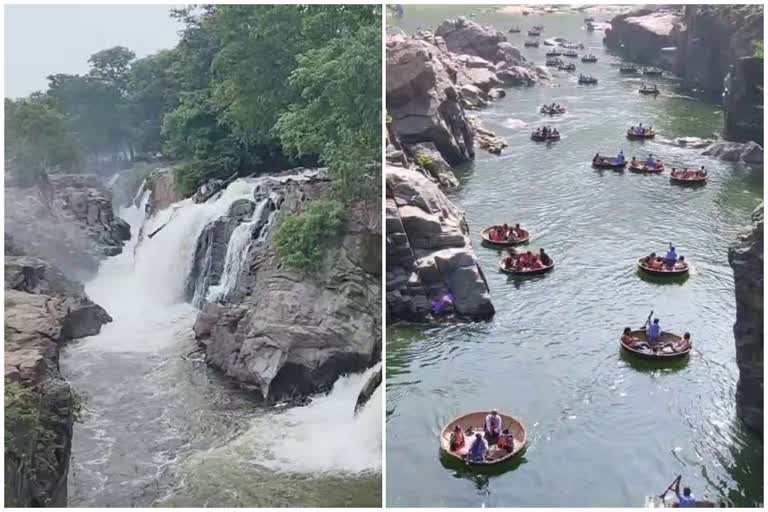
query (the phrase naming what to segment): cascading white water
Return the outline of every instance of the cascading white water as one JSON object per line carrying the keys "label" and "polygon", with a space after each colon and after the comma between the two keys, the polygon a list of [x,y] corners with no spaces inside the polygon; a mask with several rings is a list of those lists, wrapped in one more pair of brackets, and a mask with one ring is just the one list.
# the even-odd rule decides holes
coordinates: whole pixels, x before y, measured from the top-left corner
{"label": "cascading white water", "polygon": [[[213,379],[199,376],[200,367],[179,357],[195,349],[191,330],[198,311],[185,301],[185,285],[192,266],[198,239],[207,224],[227,214],[233,202],[244,197],[252,200],[257,181],[236,180],[215,200],[200,205],[186,199],[146,219],[145,209],[150,193],[146,190],[129,207],[121,209],[120,216],[131,225],[132,237],[121,254],[103,261],[96,278],[85,285],[88,295],[108,311],[115,321],[104,325],[100,334],[68,344],[62,352],[62,371],[85,400],[86,414],[74,429],[70,501],[77,506],[149,505],[162,496],[168,500],[192,491],[191,486],[212,496],[237,494],[238,486],[267,481],[275,472],[300,473],[315,472],[335,476],[374,473],[365,482],[378,478],[381,461],[381,391],[377,392],[357,417],[352,416],[356,399],[369,373],[340,378],[329,395],[315,398],[310,406],[276,411],[244,408],[229,412],[219,409],[219,403],[243,400]],[[248,226],[236,231],[228,244],[226,266],[221,287],[225,294],[234,287],[242,261],[237,255],[252,243]],[[177,483],[198,481],[218,483],[215,492],[202,485]],[[240,480],[222,477],[231,468],[238,468]],[[264,216],[260,209],[246,225]],[[154,485],[162,475],[165,488]],[[147,236],[163,226],[151,239]],[[236,433],[233,441],[221,444]],[[255,464],[265,453],[272,454]],[[307,492],[317,492],[312,485]]]}

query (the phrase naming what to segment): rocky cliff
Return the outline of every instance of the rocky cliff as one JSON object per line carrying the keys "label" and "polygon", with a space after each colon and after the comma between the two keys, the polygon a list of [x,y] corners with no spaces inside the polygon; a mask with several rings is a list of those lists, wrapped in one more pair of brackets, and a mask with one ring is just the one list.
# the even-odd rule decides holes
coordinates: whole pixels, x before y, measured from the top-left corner
{"label": "rocky cliff", "polygon": [[72,428],[78,408],[77,401],[69,385],[59,373],[59,347],[68,339],[97,334],[104,323],[112,321],[106,311],[89,300],[80,284],[69,279],[51,264],[37,258],[21,256],[15,251],[5,254],[5,348],[5,505],[18,507],[67,506],[67,478],[71,446]]}
{"label": "rocky cliff", "polygon": [[611,28],[606,30],[605,42],[609,48],[638,63],[656,65],[670,70],[681,77],[683,88],[719,101],[722,96],[724,103],[724,136],[730,140],[744,141],[752,140],[762,144],[763,132],[763,85],[762,58],[755,58],[755,43],[763,40],[763,5],[687,5],[646,7],[614,17],[611,21]]}
{"label": "rocky cliff", "polygon": [[[432,145],[450,166],[474,157],[475,130],[468,120],[465,109],[481,108],[494,99],[504,95],[500,87],[533,84],[550,76],[546,71],[527,62],[518,49],[511,45],[503,34],[490,27],[461,18],[444,21],[435,32],[420,31],[412,37],[400,33],[387,38],[386,60],[387,72],[386,94],[387,110],[392,120],[391,124],[407,151],[413,145],[421,143]],[[499,145],[491,144],[492,147],[501,149]]]}
{"label": "rocky cliff", "polygon": [[[191,295],[206,298],[194,327],[196,337],[204,347],[208,363],[239,382],[254,386],[268,402],[294,398],[329,389],[341,374],[363,370],[381,360],[381,226],[379,205],[357,205],[339,238],[325,254],[319,271],[307,274],[291,270],[280,259],[272,243],[275,231],[287,216],[303,210],[310,201],[324,197],[330,192],[331,183],[321,175],[259,178],[251,205],[234,203],[228,214],[198,240],[197,259],[212,251],[225,252],[215,247],[236,244],[243,234],[248,241],[241,264],[232,276],[234,266],[198,265],[191,278]],[[219,286],[218,302],[205,302],[211,298],[207,290]]]}
{"label": "rocky cliff", "polygon": [[51,175],[36,186],[28,187],[5,186],[5,232],[13,237],[14,244],[26,254],[41,258],[54,264],[73,279],[83,281],[93,276],[98,268],[98,263],[103,257],[119,254],[125,241],[130,238],[130,226],[114,215],[111,194],[97,175]]}
{"label": "rocky cliff", "polygon": [[386,290],[387,320],[425,321],[431,317],[431,303],[448,295],[452,295],[455,311],[461,317],[473,319],[485,319],[495,314],[486,282],[472,249],[463,211],[457,208],[432,181],[414,169],[389,165],[386,168]]}
{"label": "rocky cliff", "polygon": [[732,245],[729,251],[729,260],[734,272],[736,293],[737,315],[734,331],[736,343],[736,356],[740,374],[736,394],[738,414],[747,426],[762,436],[763,430],[764,362],[763,267],[763,235],[764,213],[762,204],[752,213],[752,226],[750,231],[739,237],[738,241]]}

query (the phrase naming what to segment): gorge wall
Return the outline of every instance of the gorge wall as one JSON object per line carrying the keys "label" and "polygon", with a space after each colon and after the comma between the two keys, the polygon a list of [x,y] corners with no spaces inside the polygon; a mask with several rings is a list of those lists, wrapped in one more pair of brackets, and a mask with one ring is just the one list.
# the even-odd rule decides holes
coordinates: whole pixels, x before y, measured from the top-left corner
{"label": "gorge wall", "polygon": [[736,358],[740,374],[736,394],[738,414],[748,427],[762,435],[763,431],[764,391],[764,349],[763,268],[764,262],[763,243],[763,232],[764,216],[763,203],[753,211],[751,230],[739,237],[738,241],[732,245],[729,251],[729,260],[734,272],[736,295],[737,315],[734,331],[736,343]]}
{"label": "gorge wall", "polygon": [[69,385],[59,372],[59,348],[68,340],[99,333],[102,325],[113,320],[105,310],[88,299],[81,283],[71,278],[93,275],[101,257],[120,252],[124,241],[130,237],[130,227],[113,215],[110,195],[97,177],[85,175],[59,175],[43,181],[39,186],[26,188],[6,186],[5,263],[5,440],[5,506],[30,507],[67,505],[67,477],[70,456],[72,429],[79,406]]}
{"label": "gorge wall", "polygon": [[687,5],[645,7],[614,17],[605,33],[605,42],[608,47],[630,60],[643,64],[658,66],[672,71],[681,78],[683,87],[688,90],[719,101],[722,96],[724,106],[724,137],[730,140],[741,141],[751,140],[763,144],[763,67],[762,58],[755,57],[755,43],[763,41],[763,5]]}

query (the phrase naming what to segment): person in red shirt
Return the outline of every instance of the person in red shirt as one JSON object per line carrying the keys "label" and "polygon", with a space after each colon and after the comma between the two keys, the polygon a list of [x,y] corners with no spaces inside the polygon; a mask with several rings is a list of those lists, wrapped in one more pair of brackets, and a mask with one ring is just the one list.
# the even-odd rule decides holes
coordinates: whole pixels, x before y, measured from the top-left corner
{"label": "person in red shirt", "polygon": [[519,223],[515,225],[514,231],[518,238],[519,239],[524,238],[526,234],[525,230],[522,229]]}
{"label": "person in red shirt", "polygon": [[450,447],[451,451],[457,451],[465,445],[465,439],[464,434],[460,426],[456,425],[451,435],[450,440]]}

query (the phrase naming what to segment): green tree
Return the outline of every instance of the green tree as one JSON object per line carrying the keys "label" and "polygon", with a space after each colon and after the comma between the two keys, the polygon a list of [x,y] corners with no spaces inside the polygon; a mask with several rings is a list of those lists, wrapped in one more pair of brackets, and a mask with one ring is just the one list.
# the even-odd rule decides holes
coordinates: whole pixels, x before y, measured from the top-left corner
{"label": "green tree", "polygon": [[103,50],[91,55],[88,61],[91,66],[90,76],[107,84],[115,88],[123,95],[127,93],[129,78],[129,72],[131,63],[135,58],[135,53],[127,48],[120,46],[115,47]]}

